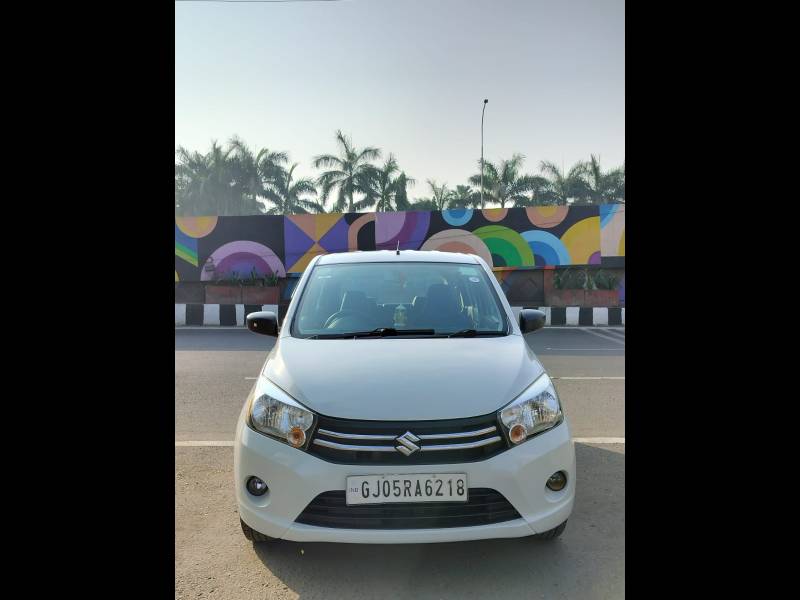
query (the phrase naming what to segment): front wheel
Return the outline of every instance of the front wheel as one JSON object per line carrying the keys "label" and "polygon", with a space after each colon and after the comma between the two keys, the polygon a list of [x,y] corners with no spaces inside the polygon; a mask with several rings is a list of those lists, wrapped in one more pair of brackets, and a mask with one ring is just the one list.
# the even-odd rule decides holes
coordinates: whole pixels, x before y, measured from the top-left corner
{"label": "front wheel", "polygon": [[242,530],[246,538],[251,541],[255,543],[259,543],[270,542],[276,541],[276,538],[273,538],[256,531],[250,527],[240,518],[240,522]]}
{"label": "front wheel", "polygon": [[533,536],[534,539],[549,540],[554,539],[558,537],[562,534],[566,527],[567,521],[564,522],[554,528],[544,532],[537,534]]}

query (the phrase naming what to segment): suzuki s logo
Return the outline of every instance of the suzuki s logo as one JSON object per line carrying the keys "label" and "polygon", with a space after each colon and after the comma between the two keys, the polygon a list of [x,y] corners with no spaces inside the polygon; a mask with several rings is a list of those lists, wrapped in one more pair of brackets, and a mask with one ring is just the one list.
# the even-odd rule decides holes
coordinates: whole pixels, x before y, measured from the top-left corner
{"label": "suzuki s logo", "polygon": [[396,446],[396,450],[402,453],[406,456],[408,456],[421,449],[415,442],[419,442],[420,438],[408,431],[395,439],[399,445]]}

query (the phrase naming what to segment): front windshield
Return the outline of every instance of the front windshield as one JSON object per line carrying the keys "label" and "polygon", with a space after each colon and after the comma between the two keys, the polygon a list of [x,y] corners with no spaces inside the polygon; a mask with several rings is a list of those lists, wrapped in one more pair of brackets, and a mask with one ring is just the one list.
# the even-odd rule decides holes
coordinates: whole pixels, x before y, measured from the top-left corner
{"label": "front windshield", "polygon": [[479,265],[452,263],[409,263],[355,263],[319,265],[314,268],[303,292],[293,323],[293,334],[300,337],[309,337],[393,329],[401,336],[404,332],[417,335],[446,335],[473,329],[478,334],[505,334],[507,325],[499,301],[486,273]]}

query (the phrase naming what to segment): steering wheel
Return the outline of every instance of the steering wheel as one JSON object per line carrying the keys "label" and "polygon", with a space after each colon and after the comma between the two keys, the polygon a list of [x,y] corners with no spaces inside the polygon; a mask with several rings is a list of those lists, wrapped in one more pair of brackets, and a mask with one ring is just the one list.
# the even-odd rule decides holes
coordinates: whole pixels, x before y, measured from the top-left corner
{"label": "steering wheel", "polygon": [[349,310],[340,310],[331,315],[325,322],[323,326],[324,329],[329,329],[337,321],[341,320],[345,318],[358,318],[362,319],[366,316],[361,313],[355,311]]}

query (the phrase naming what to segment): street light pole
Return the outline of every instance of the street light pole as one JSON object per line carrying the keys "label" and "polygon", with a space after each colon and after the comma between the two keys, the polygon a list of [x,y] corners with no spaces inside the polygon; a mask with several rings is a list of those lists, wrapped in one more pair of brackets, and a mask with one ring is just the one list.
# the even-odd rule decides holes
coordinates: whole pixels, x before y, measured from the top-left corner
{"label": "street light pole", "polygon": [[481,202],[481,209],[483,209],[484,204],[483,193],[484,185],[483,187],[484,164],[483,139],[484,135],[483,134],[484,115],[487,102],[488,104],[488,99],[484,99],[483,107],[482,111],[481,128],[481,190],[480,194]]}

